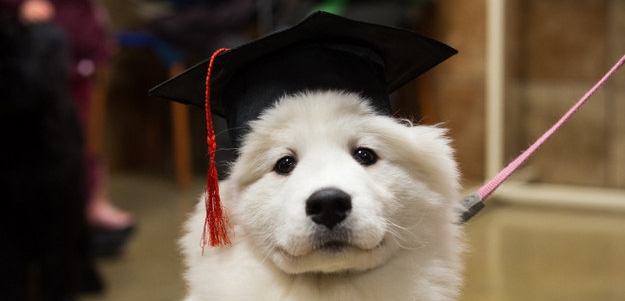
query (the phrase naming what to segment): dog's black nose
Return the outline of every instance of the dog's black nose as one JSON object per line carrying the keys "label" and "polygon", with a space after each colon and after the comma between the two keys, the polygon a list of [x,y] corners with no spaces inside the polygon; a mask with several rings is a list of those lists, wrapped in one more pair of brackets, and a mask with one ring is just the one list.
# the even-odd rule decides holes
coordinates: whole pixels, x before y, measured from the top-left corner
{"label": "dog's black nose", "polygon": [[325,225],[328,229],[332,229],[347,217],[352,207],[350,195],[341,190],[334,188],[324,188],[313,193],[306,202],[306,213],[315,223]]}

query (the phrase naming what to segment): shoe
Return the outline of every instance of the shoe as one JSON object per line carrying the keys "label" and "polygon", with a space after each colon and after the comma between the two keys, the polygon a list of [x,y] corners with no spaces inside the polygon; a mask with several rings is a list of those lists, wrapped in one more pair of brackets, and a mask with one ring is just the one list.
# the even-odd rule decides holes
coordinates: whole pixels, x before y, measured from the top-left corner
{"label": "shoe", "polygon": [[92,249],[95,256],[102,258],[107,258],[119,256],[122,252],[127,242],[132,235],[135,229],[135,225],[132,224],[128,226],[120,229],[108,229],[97,227],[92,228]]}

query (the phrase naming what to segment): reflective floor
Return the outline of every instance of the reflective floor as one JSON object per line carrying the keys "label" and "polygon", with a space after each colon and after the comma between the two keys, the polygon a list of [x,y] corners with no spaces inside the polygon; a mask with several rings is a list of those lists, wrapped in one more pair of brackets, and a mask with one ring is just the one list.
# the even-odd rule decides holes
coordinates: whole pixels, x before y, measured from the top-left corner
{"label": "reflective floor", "polygon": [[153,177],[142,175],[118,175],[111,175],[108,186],[112,200],[119,206],[132,212],[138,221],[138,228],[122,256],[114,259],[99,260],[99,268],[106,282],[107,288],[106,293],[99,295],[89,295],[82,297],[83,301],[145,301],[170,301],[181,300],[184,295],[184,284],[180,276],[182,272],[181,260],[177,248],[176,241],[180,234],[180,226],[187,212],[189,212],[201,192],[202,184],[199,180],[192,188],[184,191],[177,189],[172,179]]}
{"label": "reflective floor", "polygon": [[463,300],[507,300],[511,301],[524,300],[625,300],[625,212],[599,212],[595,211],[540,207],[526,207],[518,205],[505,205],[495,203],[489,205],[487,210],[474,218],[467,227],[471,250],[466,259],[466,283]]}
{"label": "reflective floor", "polygon": [[[489,199],[488,207],[467,224],[467,231],[470,251],[466,256],[466,283],[461,300],[504,301],[531,300],[578,301],[599,300],[604,301],[625,300],[625,212],[606,212],[587,210],[562,209],[504,204]],[[184,191],[177,190],[171,179],[136,175],[116,174],[111,177],[109,185],[112,198],[119,205],[135,214],[139,222],[139,228],[123,256],[119,258],[99,261],[100,269],[107,282],[108,289],[103,295],[83,296],[84,301],[113,301],[136,300],[165,301],[180,300],[184,294],[184,284],[181,279],[181,263],[175,242],[180,232],[180,224],[201,192],[203,180],[198,178],[192,189]]]}

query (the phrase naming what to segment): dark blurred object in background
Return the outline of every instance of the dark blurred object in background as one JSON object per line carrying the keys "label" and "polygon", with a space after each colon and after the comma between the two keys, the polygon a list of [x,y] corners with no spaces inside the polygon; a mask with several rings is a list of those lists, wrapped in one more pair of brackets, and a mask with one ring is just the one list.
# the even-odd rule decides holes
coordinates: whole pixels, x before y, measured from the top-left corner
{"label": "dark blurred object in background", "polygon": [[90,249],[90,242],[85,213],[87,194],[85,182],[84,150],[81,125],[73,103],[69,95],[68,84],[69,49],[64,32],[54,25],[46,23],[27,26],[20,23],[16,18],[2,15],[0,23],[0,81],[2,96],[0,103],[0,165],[0,240],[3,246],[0,250],[0,300],[73,300],[77,292],[82,290],[97,291],[103,288],[95,272]]}

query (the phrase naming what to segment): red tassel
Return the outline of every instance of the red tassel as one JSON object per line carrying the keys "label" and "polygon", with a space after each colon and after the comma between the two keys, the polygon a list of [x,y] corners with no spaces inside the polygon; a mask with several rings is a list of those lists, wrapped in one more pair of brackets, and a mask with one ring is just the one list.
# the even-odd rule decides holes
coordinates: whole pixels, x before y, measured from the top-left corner
{"label": "red tassel", "polygon": [[205,96],[205,108],[207,132],[207,143],[210,160],[209,165],[205,195],[206,216],[204,226],[201,242],[202,252],[207,244],[212,247],[232,244],[231,243],[228,236],[228,222],[223,210],[220,199],[218,177],[215,160],[216,142],[210,107],[210,80],[214,59],[221,53],[230,49],[222,48],[214,52],[210,60],[207,72]]}

